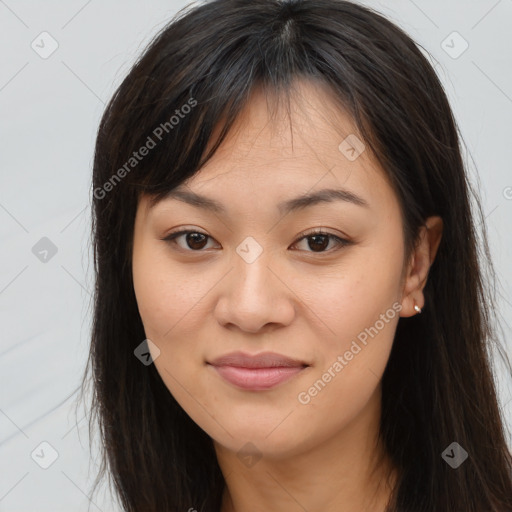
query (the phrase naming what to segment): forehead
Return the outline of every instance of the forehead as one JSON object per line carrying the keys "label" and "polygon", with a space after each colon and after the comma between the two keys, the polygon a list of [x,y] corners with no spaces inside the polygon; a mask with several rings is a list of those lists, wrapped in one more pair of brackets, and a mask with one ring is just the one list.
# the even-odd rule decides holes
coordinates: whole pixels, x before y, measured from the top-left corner
{"label": "forehead", "polygon": [[[374,208],[390,207],[395,198],[386,176],[364,143],[352,119],[336,102],[328,89],[312,82],[297,82],[290,96],[289,112],[285,102],[274,103],[261,88],[253,92],[244,110],[240,113],[223,142],[203,168],[178,188],[210,196],[232,204],[248,204],[255,201],[266,204],[274,201],[281,211],[284,206],[284,199],[328,189],[344,190],[347,196],[357,196]],[[211,147],[223,126],[219,123],[206,150]]]}
{"label": "forehead", "polygon": [[[263,162],[277,162],[284,159],[298,164],[306,159],[316,158],[319,164],[328,167],[340,163],[340,143],[348,137],[361,139],[355,124],[351,117],[334,97],[333,93],[325,84],[308,81],[295,81],[287,96],[283,93],[278,97],[276,93],[259,87],[253,91],[247,104],[237,117],[228,134],[212,159],[217,160],[243,161],[252,156]],[[220,122],[215,129],[206,150],[209,150],[223,126]]]}

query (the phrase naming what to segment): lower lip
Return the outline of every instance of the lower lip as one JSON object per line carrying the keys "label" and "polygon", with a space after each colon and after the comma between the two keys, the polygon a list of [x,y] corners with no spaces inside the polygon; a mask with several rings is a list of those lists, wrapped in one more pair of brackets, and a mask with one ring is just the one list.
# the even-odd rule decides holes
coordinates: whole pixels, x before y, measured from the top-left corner
{"label": "lower lip", "polygon": [[307,367],[287,367],[265,368],[257,368],[253,369],[240,367],[228,366],[212,366],[226,381],[240,388],[248,390],[264,390],[269,389],[291,378]]}

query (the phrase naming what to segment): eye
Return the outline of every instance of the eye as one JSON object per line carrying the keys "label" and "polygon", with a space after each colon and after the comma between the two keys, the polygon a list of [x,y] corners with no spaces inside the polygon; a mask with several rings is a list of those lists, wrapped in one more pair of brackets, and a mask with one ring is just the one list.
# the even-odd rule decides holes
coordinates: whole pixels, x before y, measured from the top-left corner
{"label": "eye", "polygon": [[[204,233],[193,230],[182,230],[168,235],[162,239],[173,243],[177,245],[182,249],[186,251],[199,252],[206,247],[208,239],[214,239]],[[331,252],[325,250],[329,245],[330,241],[334,241],[339,248],[349,245],[351,242],[336,235],[317,229],[301,235],[294,243],[294,245],[304,240],[309,239],[313,241],[308,243],[308,247],[313,250],[307,252],[321,253],[326,252]],[[185,237],[183,246],[177,242],[181,237]]]}
{"label": "eye", "polygon": [[[172,243],[176,244],[181,248],[185,250],[191,250],[195,252],[198,252],[205,247],[207,239],[212,238],[207,235],[201,232],[192,230],[183,230],[178,232],[172,233],[164,238],[163,240],[172,242]],[[184,236],[186,237],[184,238],[186,246],[181,245],[175,241],[179,239]]]}
{"label": "eye", "polygon": [[352,242],[348,240],[340,237],[331,233],[326,232],[321,229],[317,229],[301,235],[299,239],[294,243],[296,244],[304,240],[312,240],[312,242],[308,242],[306,245],[314,250],[305,252],[309,252],[319,253],[327,252],[333,252],[324,250],[329,246],[329,243],[332,239],[338,247],[335,250],[339,249],[348,245]]}

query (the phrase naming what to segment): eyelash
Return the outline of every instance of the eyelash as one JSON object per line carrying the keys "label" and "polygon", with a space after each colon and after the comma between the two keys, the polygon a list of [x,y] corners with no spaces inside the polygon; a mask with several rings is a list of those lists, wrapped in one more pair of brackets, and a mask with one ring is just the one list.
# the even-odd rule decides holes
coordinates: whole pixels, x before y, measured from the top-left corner
{"label": "eyelash", "polygon": [[[294,245],[307,238],[314,236],[325,236],[336,241],[338,247],[333,249],[319,252],[311,251],[305,251],[314,254],[324,254],[336,251],[351,244],[352,242],[331,233],[326,232],[319,228],[318,228],[299,235],[299,238],[292,244]],[[175,239],[182,235],[193,234],[200,234],[211,239],[212,237],[200,231],[194,230],[180,230],[182,231],[172,232],[161,240],[166,241],[176,244]],[[186,252],[206,252],[203,250],[184,249],[180,247],[180,249]]]}

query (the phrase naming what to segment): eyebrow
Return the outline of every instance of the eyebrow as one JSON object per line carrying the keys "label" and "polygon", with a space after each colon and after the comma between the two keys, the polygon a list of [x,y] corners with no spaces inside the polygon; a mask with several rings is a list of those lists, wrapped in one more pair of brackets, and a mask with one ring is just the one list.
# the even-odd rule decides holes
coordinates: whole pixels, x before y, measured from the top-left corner
{"label": "eyebrow", "polygon": [[[345,189],[323,189],[313,193],[309,193],[278,203],[277,208],[281,214],[286,214],[313,206],[322,203],[337,201],[342,201],[368,208],[369,204],[366,200],[352,192]],[[226,209],[224,205],[215,200],[183,188],[177,187],[169,192],[164,199],[175,199],[196,207],[220,214],[226,214]]]}

